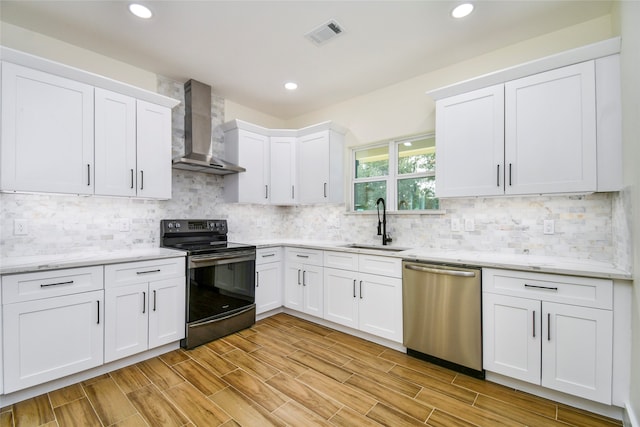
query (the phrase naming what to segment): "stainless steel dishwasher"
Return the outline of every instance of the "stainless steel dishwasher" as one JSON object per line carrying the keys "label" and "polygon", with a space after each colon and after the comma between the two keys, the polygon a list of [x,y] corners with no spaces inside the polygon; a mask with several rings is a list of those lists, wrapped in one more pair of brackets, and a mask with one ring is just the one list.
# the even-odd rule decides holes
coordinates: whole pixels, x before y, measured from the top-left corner
{"label": "stainless steel dishwasher", "polygon": [[404,260],[403,265],[403,341],[409,355],[436,363],[476,377],[483,378],[482,361],[481,270],[477,268],[430,264]]}

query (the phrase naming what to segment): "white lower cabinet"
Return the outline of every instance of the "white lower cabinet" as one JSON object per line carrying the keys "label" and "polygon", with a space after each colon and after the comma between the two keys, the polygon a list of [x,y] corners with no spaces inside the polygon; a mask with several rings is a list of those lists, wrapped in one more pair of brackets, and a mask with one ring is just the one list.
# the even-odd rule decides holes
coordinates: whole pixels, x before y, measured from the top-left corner
{"label": "white lower cabinet", "polygon": [[322,251],[316,250],[292,248],[285,248],[285,275],[284,306],[291,309],[300,311],[318,317],[323,317],[323,276]]}
{"label": "white lower cabinet", "polygon": [[483,269],[483,365],[486,370],[552,389],[610,405],[612,394],[613,323],[612,300],[612,281],[603,279],[593,279],[556,275]]}
{"label": "white lower cabinet", "polygon": [[3,307],[3,319],[2,324],[4,356],[4,393],[10,393],[101,365],[103,361],[103,338],[104,300],[102,267],[83,268],[11,275],[2,277]]}
{"label": "white lower cabinet", "polygon": [[281,262],[282,258],[281,253],[281,247],[274,248],[258,249],[256,253],[256,288],[255,292],[256,314],[260,314],[282,306],[282,269]]}
{"label": "white lower cabinet", "polygon": [[184,258],[172,258],[110,265],[105,266],[105,362],[109,362],[184,338],[186,318],[185,297],[185,269]]}
{"label": "white lower cabinet", "polygon": [[[325,255],[324,284],[324,319],[397,342],[402,342],[402,285],[400,264],[402,260],[394,258],[327,251]],[[365,273],[371,268],[376,274]]]}

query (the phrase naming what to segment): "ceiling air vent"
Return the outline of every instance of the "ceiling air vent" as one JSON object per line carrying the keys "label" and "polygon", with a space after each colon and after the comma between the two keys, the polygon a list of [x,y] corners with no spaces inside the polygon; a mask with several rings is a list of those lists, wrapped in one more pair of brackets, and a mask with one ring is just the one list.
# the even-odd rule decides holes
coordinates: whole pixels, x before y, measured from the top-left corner
{"label": "ceiling air vent", "polygon": [[343,30],[341,26],[334,20],[331,20],[305,34],[305,36],[315,44],[319,46],[324,44],[334,38],[342,34]]}

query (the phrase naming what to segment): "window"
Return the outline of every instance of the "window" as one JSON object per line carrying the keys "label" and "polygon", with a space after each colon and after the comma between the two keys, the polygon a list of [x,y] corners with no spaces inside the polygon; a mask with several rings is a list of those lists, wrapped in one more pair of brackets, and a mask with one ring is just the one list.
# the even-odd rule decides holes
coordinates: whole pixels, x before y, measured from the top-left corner
{"label": "window", "polygon": [[353,150],[353,199],[352,210],[357,211],[375,210],[378,198],[383,197],[389,210],[405,211],[414,210],[435,210],[439,208],[439,203],[435,195],[435,139],[433,135],[423,135],[421,136],[394,141],[378,145]]}

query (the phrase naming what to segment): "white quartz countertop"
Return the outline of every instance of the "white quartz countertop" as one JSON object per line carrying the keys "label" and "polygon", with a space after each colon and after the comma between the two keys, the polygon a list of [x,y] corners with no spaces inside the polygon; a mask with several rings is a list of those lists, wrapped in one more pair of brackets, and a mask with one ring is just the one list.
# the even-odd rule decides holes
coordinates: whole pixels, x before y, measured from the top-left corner
{"label": "white quartz countertop", "polygon": [[[256,245],[259,248],[278,246],[292,246],[312,249],[340,251],[380,255],[425,262],[443,263],[484,267],[571,275],[600,278],[631,280],[632,276],[630,272],[616,267],[611,263],[582,259],[497,253],[489,251],[440,250],[427,248],[402,248],[403,250],[391,252],[384,250],[382,245],[365,245],[372,247],[380,246],[380,249],[357,248],[348,247],[352,242],[289,240],[262,240],[260,241],[244,242]],[[401,248],[391,245],[387,248]]]}
{"label": "white quartz countertop", "polygon": [[40,255],[16,257],[10,257],[0,258],[0,274],[10,274],[69,268],[138,261],[185,256],[187,252],[162,248],[151,248],[147,249],[124,250],[103,252],[90,252],[66,253],[50,255]]}
{"label": "white quartz countertop", "polygon": [[[352,248],[353,242],[317,241],[289,239],[291,240],[263,240],[242,242],[262,248],[278,246],[291,246],[311,249],[341,251],[355,253],[372,254],[425,262],[444,263],[547,273],[563,274],[590,277],[631,280],[632,276],[630,272],[618,268],[610,263],[581,259],[497,253],[489,251],[440,250],[425,248],[410,248],[391,245],[387,248],[403,249],[398,251],[386,251],[381,245],[366,245],[370,248]],[[162,248],[152,248],[148,249],[125,250],[105,252],[88,252],[0,258],[0,274],[10,274],[117,263],[184,256],[187,252]]]}

